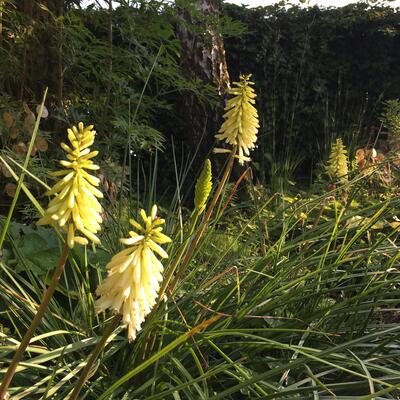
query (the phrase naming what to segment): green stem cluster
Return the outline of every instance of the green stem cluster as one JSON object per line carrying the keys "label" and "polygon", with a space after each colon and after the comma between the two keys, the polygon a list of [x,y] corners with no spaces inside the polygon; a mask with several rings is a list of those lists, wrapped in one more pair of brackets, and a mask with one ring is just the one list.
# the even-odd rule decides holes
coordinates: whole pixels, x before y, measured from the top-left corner
{"label": "green stem cluster", "polygon": [[[223,189],[230,175],[233,165],[234,159],[236,154],[237,146],[234,146],[231,151],[225,170],[208,208],[195,236],[194,237],[179,268],[176,273],[175,277],[170,287],[170,292],[173,293],[182,275],[198,244],[207,226],[214,209],[219,199]],[[160,290],[160,298],[165,294]]]}
{"label": "green stem cluster", "polygon": [[5,400],[9,386],[14,376],[19,363],[21,360],[25,351],[29,344],[48,307],[50,301],[54,293],[65,267],[69,252],[69,247],[65,243],[63,250],[49,286],[43,295],[42,300],[36,314],[22,340],[2,381],[0,388],[0,400]]}
{"label": "green stem cluster", "polygon": [[121,320],[121,315],[117,314],[119,315],[115,315],[111,321],[104,330],[103,334],[101,338],[98,342],[82,372],[78,380],[75,385],[74,389],[71,395],[68,400],[76,400],[81,390],[84,385],[91,370],[99,355],[103,349],[107,341],[110,336],[119,325]]}

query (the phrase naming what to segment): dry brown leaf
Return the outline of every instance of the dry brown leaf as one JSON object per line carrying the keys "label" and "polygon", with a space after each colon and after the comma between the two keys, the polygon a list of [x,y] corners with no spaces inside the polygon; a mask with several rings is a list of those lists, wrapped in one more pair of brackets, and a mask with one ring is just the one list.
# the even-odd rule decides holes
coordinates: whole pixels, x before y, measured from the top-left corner
{"label": "dry brown leaf", "polygon": [[386,159],[383,153],[377,153],[377,154],[376,158],[378,162],[384,162]]}
{"label": "dry brown leaf", "polygon": [[109,193],[111,198],[114,199],[116,198],[117,188],[114,182],[110,181],[109,182]]}
{"label": "dry brown leaf", "polygon": [[7,195],[11,197],[14,197],[16,192],[17,185],[13,183],[7,183],[4,190]]}
{"label": "dry brown leaf", "polygon": [[35,156],[37,151],[37,148],[34,144],[31,151],[31,156],[33,157]]}
{"label": "dry brown leaf", "polygon": [[4,164],[1,164],[1,170],[4,176],[8,178],[12,177],[12,175],[8,169]]}
{"label": "dry brown leaf", "polygon": [[34,114],[32,111],[25,116],[24,123],[24,128],[26,132],[30,135],[32,135],[36,119]]}
{"label": "dry brown leaf", "polygon": [[13,145],[12,148],[12,149],[16,154],[21,155],[25,154],[27,151],[27,147],[25,143],[23,142],[18,142],[18,143]]}
{"label": "dry brown leaf", "polygon": [[48,149],[48,144],[47,140],[42,137],[38,137],[36,140],[36,145],[38,150],[42,152],[46,152]]}
{"label": "dry brown leaf", "polygon": [[11,129],[10,134],[10,138],[12,139],[16,139],[19,135],[19,129],[16,127],[15,127]]}
{"label": "dry brown leaf", "polygon": [[14,119],[12,113],[8,111],[7,111],[3,113],[3,119],[4,123],[7,128],[11,128],[12,127],[14,123]]}

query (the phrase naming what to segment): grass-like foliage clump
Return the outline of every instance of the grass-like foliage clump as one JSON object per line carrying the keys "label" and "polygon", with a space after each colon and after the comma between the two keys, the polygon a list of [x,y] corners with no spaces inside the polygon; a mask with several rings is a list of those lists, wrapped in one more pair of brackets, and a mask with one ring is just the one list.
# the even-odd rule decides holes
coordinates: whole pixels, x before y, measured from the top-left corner
{"label": "grass-like foliage clump", "polygon": [[[68,170],[55,174],[61,180],[47,193],[56,199],[44,210],[25,182],[29,177],[29,154],[23,165],[1,158],[14,174],[18,193],[23,191],[42,218],[54,226],[27,226],[13,221],[14,203],[2,224],[0,272],[0,396],[16,399],[92,400],[126,399],[395,399],[399,396],[400,380],[399,358],[400,338],[398,238],[400,225],[396,213],[400,203],[394,179],[388,191],[379,174],[392,160],[378,160],[376,149],[365,149],[362,164],[360,153],[353,163],[341,139],[335,142],[323,173],[325,178],[307,192],[272,193],[242,176],[236,181],[231,175],[232,167],[248,161],[257,139],[258,115],[253,105],[255,96],[248,76],[242,76],[232,94],[222,130],[217,135],[228,147],[216,151],[229,154],[218,176],[207,159],[196,183],[191,186],[184,181],[185,174],[171,171],[177,178],[176,198],[193,196],[193,205],[177,201],[152,203],[158,200],[154,185],[150,185],[141,212],[128,187],[117,196],[106,195],[98,209],[98,200],[111,186],[89,160],[98,154],[85,149],[88,143],[95,148],[93,127],[68,130],[74,149],[62,144],[69,160],[62,163]],[[239,201],[238,192],[246,186],[247,198]],[[45,193],[50,188],[41,179],[35,177]],[[38,116],[32,138],[34,142],[40,121]],[[88,168],[100,177],[90,175],[81,168]],[[85,238],[75,237],[75,231],[83,233]],[[154,164],[152,175],[156,175],[158,166]],[[85,132],[91,137],[85,142]]]}

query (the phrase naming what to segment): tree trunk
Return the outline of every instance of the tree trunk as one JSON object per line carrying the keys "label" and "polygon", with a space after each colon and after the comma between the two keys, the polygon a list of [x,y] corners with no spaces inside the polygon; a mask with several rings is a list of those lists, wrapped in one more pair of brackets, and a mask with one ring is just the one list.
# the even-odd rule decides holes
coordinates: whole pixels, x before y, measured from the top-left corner
{"label": "tree trunk", "polygon": [[42,0],[39,2],[32,0],[22,0],[17,2],[17,10],[24,15],[25,23],[26,40],[24,42],[23,58],[21,63],[20,96],[21,100],[30,101],[37,103],[42,96],[44,90],[48,85],[50,96],[56,99],[56,103],[60,104],[62,95],[62,58],[60,55],[63,46],[59,44],[62,34],[57,18],[63,14],[64,4],[64,0]]}
{"label": "tree trunk", "polygon": [[0,0],[0,47],[2,47],[3,37],[3,10],[5,6],[4,1],[5,0]]}
{"label": "tree trunk", "polygon": [[[216,86],[221,99],[220,103],[222,107],[229,85],[229,76],[226,63],[223,39],[218,30],[217,24],[219,15],[218,4],[217,0],[192,0],[189,6],[179,6],[179,13],[182,21],[177,28],[177,34],[181,44],[181,69],[188,79],[199,79],[206,84],[212,84]],[[206,106],[200,102],[196,94],[188,91],[183,97],[182,109],[185,120],[185,139],[192,150],[200,146],[198,160],[202,162],[214,143],[214,137],[220,117],[221,108],[216,110]],[[206,33],[198,36],[191,27],[197,27],[196,31]]]}

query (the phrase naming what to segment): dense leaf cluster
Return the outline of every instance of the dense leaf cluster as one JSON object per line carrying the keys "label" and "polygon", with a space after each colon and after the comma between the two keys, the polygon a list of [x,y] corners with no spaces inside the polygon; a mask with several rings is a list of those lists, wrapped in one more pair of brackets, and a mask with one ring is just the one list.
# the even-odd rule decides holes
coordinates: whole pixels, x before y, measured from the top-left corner
{"label": "dense leaf cluster", "polygon": [[[0,45],[0,57],[3,61],[0,66],[0,92],[8,94],[11,98],[35,105],[40,102],[45,87],[50,87],[47,104],[50,112],[50,120],[45,127],[58,135],[64,135],[66,127],[78,121],[93,121],[108,156],[122,160],[122,154],[129,140],[129,147],[136,151],[150,151],[163,146],[161,132],[168,136],[179,118],[173,116],[174,100],[180,92],[195,91],[205,102],[213,89],[183,77],[180,67],[179,54],[180,45],[175,34],[177,19],[176,9],[163,1],[132,1],[129,6],[124,2],[114,2],[112,11],[92,6],[84,8],[64,2],[62,11],[49,6],[51,2],[32,2],[32,9],[27,11],[25,2],[6,2],[3,15],[3,33]],[[160,128],[163,122],[172,118],[176,121]]]}

